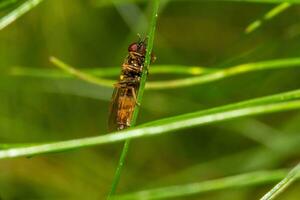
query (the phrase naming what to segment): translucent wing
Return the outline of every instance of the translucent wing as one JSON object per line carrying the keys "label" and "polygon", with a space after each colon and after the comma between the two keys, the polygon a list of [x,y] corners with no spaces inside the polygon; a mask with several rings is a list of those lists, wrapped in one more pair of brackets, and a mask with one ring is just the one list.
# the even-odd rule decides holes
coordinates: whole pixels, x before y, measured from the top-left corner
{"label": "translucent wing", "polygon": [[110,132],[118,130],[118,118],[119,102],[119,98],[121,93],[121,89],[116,87],[113,92],[110,105],[108,120],[108,129]]}
{"label": "translucent wing", "polygon": [[135,95],[136,97],[135,90],[130,87],[128,88],[116,88],[113,94],[112,99],[109,116],[109,121],[108,123],[109,127],[109,131],[112,131],[121,130],[130,126],[130,125],[136,102]]}

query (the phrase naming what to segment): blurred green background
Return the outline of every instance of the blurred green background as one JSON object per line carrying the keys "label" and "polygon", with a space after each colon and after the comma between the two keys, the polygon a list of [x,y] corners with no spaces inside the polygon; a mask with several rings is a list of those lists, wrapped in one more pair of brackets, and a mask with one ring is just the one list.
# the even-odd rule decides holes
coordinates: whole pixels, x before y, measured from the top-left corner
{"label": "blurred green background", "polygon": [[[148,25],[149,7],[145,1],[127,1],[75,0],[46,0],[0,32],[0,135],[1,143],[33,143],[54,141],[107,134],[107,116],[112,89],[97,86],[75,79],[50,79],[11,75],[19,67],[30,67],[48,70],[56,68],[49,61],[49,56],[55,56],[79,69],[121,66],[127,52],[127,46],[137,39],[137,33],[145,35]],[[155,137],[134,140],[131,144],[118,192],[122,193],[149,188],[200,181],[258,170],[283,168],[294,166],[300,156],[300,122],[300,112],[294,111],[252,118],[245,118],[182,131],[178,134],[168,134]],[[295,5],[275,18],[263,24],[261,28],[250,34],[243,33],[248,24],[261,17],[275,6],[270,4],[212,1],[175,1],[163,1],[160,13],[154,47],[157,58],[156,64],[172,64],[204,66],[221,68],[243,63],[299,56],[300,42],[300,7]],[[121,149],[121,143],[27,158],[19,158],[0,161],[0,198],[5,199],[103,199],[109,190]],[[299,69],[290,67],[289,69],[257,72],[238,76],[208,84],[178,89],[145,92],[138,122],[139,124],[144,122],[276,93],[300,88]],[[257,199],[273,185],[269,185],[221,191],[177,199]],[[288,191],[281,195],[279,199],[299,199],[300,193],[299,183],[291,186]],[[150,70],[149,81],[183,77],[171,75],[152,75]],[[0,11],[2,17],[23,1],[15,1],[18,3],[9,5]],[[117,80],[117,76],[111,78]]]}

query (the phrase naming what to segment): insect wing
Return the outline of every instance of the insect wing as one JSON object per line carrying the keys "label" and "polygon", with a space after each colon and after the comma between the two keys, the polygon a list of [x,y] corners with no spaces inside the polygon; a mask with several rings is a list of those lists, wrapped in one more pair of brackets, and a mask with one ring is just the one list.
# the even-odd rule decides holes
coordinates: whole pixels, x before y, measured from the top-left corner
{"label": "insect wing", "polygon": [[121,130],[130,126],[131,121],[134,110],[136,103],[136,94],[135,89],[123,88],[116,88],[113,94],[112,99],[109,116],[109,121],[108,123],[109,131],[112,131]]}
{"label": "insect wing", "polygon": [[121,92],[121,89],[119,88],[115,88],[113,92],[113,93],[110,105],[108,121],[108,129],[110,132],[118,130],[118,116],[119,104],[119,100]]}

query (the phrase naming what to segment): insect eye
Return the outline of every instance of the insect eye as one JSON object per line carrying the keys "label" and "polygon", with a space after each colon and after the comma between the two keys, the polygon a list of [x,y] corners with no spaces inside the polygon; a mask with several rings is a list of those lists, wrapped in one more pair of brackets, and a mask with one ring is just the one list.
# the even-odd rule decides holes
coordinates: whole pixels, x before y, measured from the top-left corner
{"label": "insect eye", "polygon": [[134,44],[129,45],[128,50],[128,52],[137,52],[138,48],[138,47],[137,43],[132,43]]}
{"label": "insect eye", "polygon": [[146,46],[143,44],[142,43],[139,49],[139,52],[143,55],[147,54],[146,53]]}

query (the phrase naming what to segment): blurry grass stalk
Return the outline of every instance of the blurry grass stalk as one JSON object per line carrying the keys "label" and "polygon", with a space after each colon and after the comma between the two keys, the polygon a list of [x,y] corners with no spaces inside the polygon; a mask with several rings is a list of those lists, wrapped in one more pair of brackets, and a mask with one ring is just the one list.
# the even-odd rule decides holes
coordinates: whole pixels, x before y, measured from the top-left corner
{"label": "blurry grass stalk", "polygon": [[0,151],[0,158],[7,158],[23,156],[30,156],[40,154],[67,150],[110,143],[127,140],[128,139],[144,137],[157,135],[182,129],[214,123],[222,121],[244,117],[290,110],[300,109],[300,99],[300,90],[285,93],[264,97],[219,107],[202,111],[194,112],[154,121],[141,125],[138,127],[127,129],[123,131],[108,134],[100,136],[56,142],[48,143],[26,147],[12,148]]}
{"label": "blurry grass stalk", "polygon": [[286,10],[293,5],[289,2],[284,2],[275,7],[264,15],[262,19],[258,19],[253,22],[246,27],[245,32],[246,33],[248,34],[251,33],[256,30],[264,24],[262,23],[272,19],[273,18]]}
{"label": "blurry grass stalk", "polygon": [[40,145],[43,143],[0,143],[0,150],[8,149],[13,148],[22,147],[29,146]]}
{"label": "blurry grass stalk", "polygon": [[115,199],[125,200],[148,199],[160,199],[171,198],[184,197],[189,195],[198,194],[226,189],[238,188],[250,186],[254,186],[261,185],[273,182],[279,180],[285,176],[287,170],[275,170],[273,171],[260,171],[247,173],[218,179],[192,183],[185,184],[181,185],[169,186],[160,188],[145,190],[140,191],[127,194],[121,195],[116,196]]}
{"label": "blurry grass stalk", "polygon": [[[194,74],[192,75],[203,74],[199,76],[164,81],[160,81],[148,82],[146,85],[146,89],[152,90],[156,90],[176,88],[184,87],[203,84],[223,79],[240,74],[257,71],[263,70],[276,69],[281,69],[300,66],[300,58],[287,58],[283,59],[264,61],[253,63],[248,63],[230,67],[223,69],[212,69],[200,67],[190,67],[180,66],[166,65],[162,65],[160,70],[160,65],[153,69],[158,73],[168,73],[173,71],[177,74]],[[86,81],[100,86],[112,87],[115,81],[112,80],[99,78],[91,74],[98,74],[104,76],[115,75],[119,73],[119,69],[99,70],[101,69],[93,70],[89,70],[91,73],[78,70],[70,66],[58,59],[52,56],[51,61],[56,66],[62,69],[69,74]],[[44,73],[40,70],[21,68],[16,68],[11,70],[10,75],[18,75],[33,76],[50,78],[59,78],[64,77],[58,73],[50,73],[49,71],[45,71]],[[150,71],[152,74],[152,67]]]}
{"label": "blurry grass stalk", "polygon": [[255,63],[251,63],[243,64],[223,69],[218,70],[214,72],[205,74],[201,76],[186,78],[174,80],[166,81],[161,81],[151,82],[147,84],[147,89],[155,90],[166,89],[177,88],[189,86],[206,83],[227,78],[232,76],[249,72],[264,70],[269,69],[279,69],[291,67],[300,66],[300,58],[287,58],[289,59],[284,59],[265,61]]}
{"label": "blurry grass stalk", "polygon": [[284,3],[288,2],[289,3],[300,4],[300,0],[215,0],[217,1],[221,1],[236,2],[242,2],[257,3],[261,3],[265,4],[266,3],[273,4]]}
{"label": "blurry grass stalk", "polygon": [[[287,2],[296,4],[300,4],[300,0],[201,0],[203,1],[195,0],[189,0],[195,2],[200,2],[202,3],[204,1],[208,2],[212,1],[229,2],[240,2],[244,3],[246,2],[251,3],[274,4],[282,3]],[[148,0],[117,0],[113,1],[109,0],[96,0],[92,3],[96,4],[94,5],[100,7],[106,6],[110,6],[114,5],[113,2],[116,4],[117,3],[121,4],[122,3],[131,2],[129,3],[136,2],[145,2]],[[171,0],[174,1],[183,1],[181,0]],[[160,1],[164,2],[162,0]]]}
{"label": "blurry grass stalk", "polygon": [[[147,75],[149,67],[151,60],[151,56],[153,45],[156,27],[156,25],[158,14],[159,4],[159,0],[153,0],[151,1],[152,5],[152,10],[151,19],[148,36],[147,39],[147,46],[145,60],[144,65],[141,76],[139,90],[138,88],[137,95],[137,105],[141,105],[142,100],[147,78]],[[118,184],[119,183],[121,174],[129,148],[130,140],[129,138],[125,141],[121,154],[115,174],[113,180],[111,189],[106,199],[110,199],[111,196],[115,194]],[[131,121],[131,127],[135,126],[139,111],[140,106],[135,106],[135,107]]]}
{"label": "blurry grass stalk", "polygon": [[6,15],[4,17],[0,18],[0,30],[1,30],[13,22],[24,14],[26,13],[43,1],[44,0],[28,0],[26,1],[18,7],[14,9]]}
{"label": "blurry grass stalk", "polygon": [[[13,66],[6,70],[5,74],[13,76],[21,76],[41,78],[50,78],[57,79],[74,77],[66,71],[64,71],[68,73],[61,72],[60,70],[52,70],[38,68],[28,67],[17,66]],[[168,74],[191,75],[200,75],[218,70],[219,69],[199,66],[172,65],[152,65],[150,73],[153,74]],[[120,67],[102,67],[100,68],[92,68],[76,69],[82,73],[91,75],[99,77],[106,77],[115,76],[119,75],[120,71]],[[68,66],[75,69],[75,68],[55,57],[51,57],[57,61],[55,62],[50,61],[55,65],[62,65]],[[60,66],[56,67],[61,68]]]}
{"label": "blurry grass stalk", "polygon": [[73,75],[73,76],[90,83],[97,85],[109,87],[112,87],[115,82],[115,81],[105,79],[101,79],[83,72],[72,67],[62,62],[58,59],[54,57],[50,57],[50,62],[51,62],[57,67],[61,69],[67,73]]}
{"label": "blurry grass stalk", "polygon": [[285,177],[268,192],[260,199],[263,200],[270,200],[275,198],[282,192],[293,182],[298,178],[299,178],[300,174],[300,163],[297,164]]}

